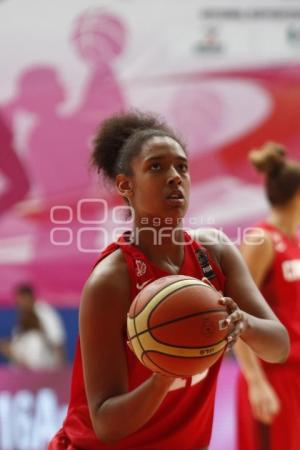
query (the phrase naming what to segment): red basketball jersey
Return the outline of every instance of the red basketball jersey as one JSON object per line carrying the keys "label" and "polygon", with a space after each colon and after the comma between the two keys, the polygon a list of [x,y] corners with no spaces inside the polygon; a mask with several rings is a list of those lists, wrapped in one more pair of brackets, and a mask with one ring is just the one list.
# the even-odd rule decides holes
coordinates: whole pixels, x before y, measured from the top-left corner
{"label": "red basketball jersey", "polygon": [[291,351],[288,359],[286,363],[300,363],[300,241],[299,237],[290,238],[274,226],[265,222],[257,225],[267,231],[272,238],[274,251],[274,259],[271,267],[261,287],[261,291],[267,301],[279,319],[285,326],[289,332],[291,343]]}
{"label": "red basketball jersey", "polygon": [[[136,432],[118,442],[113,448],[118,449],[189,450],[198,449],[208,446],[211,434],[214,402],[217,376],[221,363],[221,359],[208,370],[189,379],[176,379],[158,410],[146,424]],[[50,444],[48,450],[69,449],[97,450],[111,448],[97,439],[93,430],[88,409],[83,378],[80,344],[78,342],[73,371],[70,402],[66,418],[63,427]],[[98,262],[116,249],[121,249],[127,263],[131,284],[131,296],[133,300],[140,290],[149,282],[170,274],[153,265],[136,246],[126,243],[126,238],[124,234],[117,242],[110,245],[101,255]],[[191,239],[189,235],[185,233],[185,249],[184,260],[179,274],[188,275],[200,279],[206,276],[217,289],[223,291],[224,285],[224,276],[214,261],[202,246]],[[129,390],[134,389],[153,374],[144,367],[126,345],[126,331],[124,328],[124,346],[127,358],[129,383]]]}
{"label": "red basketball jersey", "polygon": [[264,426],[253,418],[252,412],[248,396],[248,386],[244,377],[241,373],[238,382],[238,402],[237,419],[238,425],[237,446],[238,450],[262,450],[266,448],[274,450],[280,450],[284,449],[295,450],[299,449],[300,425],[300,384],[299,380],[300,358],[300,238],[290,238],[272,225],[264,222],[256,226],[268,232],[272,239],[274,251],[274,259],[271,267],[265,278],[261,287],[261,291],[275,313],[286,327],[289,333],[291,342],[291,350],[288,360],[282,364],[272,364],[261,361],[269,382],[273,387],[279,398],[281,406],[280,412],[275,418],[271,426]]}

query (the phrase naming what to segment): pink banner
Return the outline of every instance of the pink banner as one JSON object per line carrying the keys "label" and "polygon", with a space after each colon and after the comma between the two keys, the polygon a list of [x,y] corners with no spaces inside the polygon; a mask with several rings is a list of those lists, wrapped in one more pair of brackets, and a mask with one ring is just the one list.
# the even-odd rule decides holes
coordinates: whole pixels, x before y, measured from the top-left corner
{"label": "pink banner", "polygon": [[59,429],[66,412],[66,407],[69,396],[69,387],[70,369],[66,368],[59,371],[35,372],[3,367],[0,370],[0,450],[45,450],[50,438]]}
{"label": "pink banner", "polygon": [[[6,368],[0,368],[0,450],[45,450],[49,440],[59,428],[65,415],[69,394],[70,369],[68,368],[59,371],[41,372],[35,372]],[[235,396],[234,392],[237,372],[237,367],[234,361],[228,359],[223,362],[218,385],[212,440],[210,450],[235,450]]]}

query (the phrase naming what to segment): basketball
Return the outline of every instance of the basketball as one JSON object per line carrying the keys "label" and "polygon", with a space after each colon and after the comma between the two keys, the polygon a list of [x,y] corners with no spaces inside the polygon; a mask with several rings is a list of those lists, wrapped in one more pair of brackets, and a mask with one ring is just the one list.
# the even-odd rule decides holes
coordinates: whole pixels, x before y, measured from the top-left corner
{"label": "basketball", "polygon": [[215,288],[204,282],[192,277],[180,275],[171,275],[159,279],[147,285],[135,298],[131,305],[127,319],[127,326],[129,345],[142,364],[152,371],[162,373],[166,375],[180,377],[189,377],[206,370],[218,360],[224,351],[227,343],[226,338],[230,331],[224,321],[228,316],[226,308],[218,302],[223,296]]}
{"label": "basketball", "polygon": [[126,40],[127,31],[124,24],[118,16],[98,9],[93,10],[88,10],[81,14],[75,23],[71,38],[75,48],[81,57],[87,61],[95,63],[111,62],[115,57],[122,53]]}

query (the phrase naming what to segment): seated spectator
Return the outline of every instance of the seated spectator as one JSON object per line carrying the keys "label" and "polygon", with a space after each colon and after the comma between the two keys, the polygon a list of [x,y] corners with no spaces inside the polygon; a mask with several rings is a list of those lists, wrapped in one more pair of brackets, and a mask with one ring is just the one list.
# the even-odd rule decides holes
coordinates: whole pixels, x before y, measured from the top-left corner
{"label": "seated spectator", "polygon": [[36,300],[34,291],[31,285],[24,284],[17,286],[16,293],[16,303],[18,315],[17,323],[14,329],[10,340],[0,340],[0,352],[14,364],[29,369],[47,369],[60,367],[65,361],[65,330],[61,319],[58,314],[49,304]]}

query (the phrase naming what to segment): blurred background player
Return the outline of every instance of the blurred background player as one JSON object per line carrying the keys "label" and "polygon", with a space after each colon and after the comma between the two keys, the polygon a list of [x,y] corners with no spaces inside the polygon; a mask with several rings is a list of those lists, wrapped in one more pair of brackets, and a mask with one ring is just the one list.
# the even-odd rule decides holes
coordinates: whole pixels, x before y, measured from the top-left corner
{"label": "blurred background player", "polygon": [[[0,113],[0,216],[25,197],[29,190],[29,179],[14,148],[13,137],[9,126]],[[1,178],[4,177],[4,184]]]}
{"label": "blurred background player", "polygon": [[282,144],[268,143],[260,149],[250,152],[250,160],[254,167],[265,175],[265,189],[271,208],[267,219],[258,225],[263,235],[258,235],[256,231],[249,234],[241,250],[256,283],[276,315],[288,329],[291,341],[291,353],[285,364],[273,365],[261,361],[241,340],[236,346],[236,352],[243,374],[240,378],[238,388],[238,450],[298,450],[300,441],[300,271],[300,240],[297,231],[300,224],[300,163],[287,159]]}
{"label": "blurred background player", "polygon": [[14,364],[21,367],[31,369],[52,369],[57,368],[63,365],[65,361],[65,331],[63,323],[58,313],[49,304],[36,300],[34,290],[32,286],[28,284],[21,284],[16,289],[17,322],[10,340],[0,340],[0,352]]}

